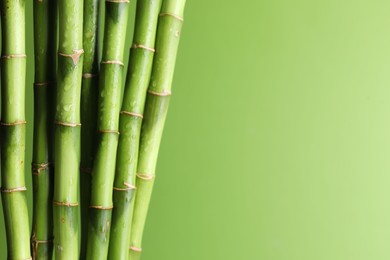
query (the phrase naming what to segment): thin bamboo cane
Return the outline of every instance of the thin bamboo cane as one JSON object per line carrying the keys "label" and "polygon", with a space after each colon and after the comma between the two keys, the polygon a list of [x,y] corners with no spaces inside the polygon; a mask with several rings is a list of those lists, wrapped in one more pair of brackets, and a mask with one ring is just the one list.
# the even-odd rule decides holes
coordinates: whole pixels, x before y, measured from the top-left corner
{"label": "thin bamboo cane", "polygon": [[80,193],[81,223],[81,259],[85,259],[87,246],[88,222],[88,209],[90,201],[91,183],[91,175],[96,146],[95,146],[97,122],[97,101],[98,83],[99,61],[98,41],[99,37],[99,12],[100,0],[85,0],[84,4],[83,35],[84,58],[83,65],[83,72],[81,94],[81,121],[82,125],[81,132],[81,151],[80,184],[81,188]]}
{"label": "thin bamboo cane", "polygon": [[120,116],[120,131],[116,169],[113,194],[114,204],[109,252],[109,259],[127,259],[132,214],[134,202],[135,180],[137,164],[140,132],[145,102],[146,92],[150,78],[151,71],[154,53],[154,48],[158,16],[161,6],[161,0],[138,0],[137,4],[135,30],[133,40],[133,44],[130,55],[122,109]]}
{"label": "thin bamboo cane", "polygon": [[99,135],[96,155],[92,172],[91,195],[90,205],[87,250],[87,259],[95,260],[100,259],[107,259],[110,233],[111,217],[113,204],[112,199],[112,193],[115,170],[115,166],[118,138],[118,126],[122,87],[123,61],[123,57],[127,26],[128,20],[129,4],[129,0],[106,0],[105,21],[105,28],[103,44],[103,49],[99,82],[98,111],[98,129]]}
{"label": "thin bamboo cane", "polygon": [[79,259],[79,209],[78,205],[79,189],[80,145],[80,102],[83,55],[83,39],[82,35],[83,29],[83,0],[59,0],[59,43],[57,85],[56,111],[55,116],[55,169],[54,192],[54,208],[53,212],[54,222],[54,238],[55,260],[67,259]]}
{"label": "thin bamboo cane", "polygon": [[162,6],[158,25],[156,43],[156,52],[153,63],[153,67],[145,107],[145,111],[144,120],[142,125],[137,173],[137,182],[136,180],[137,193],[135,199],[135,206],[130,239],[130,247],[129,260],[139,259],[142,249],[142,237],[153,187],[155,176],[155,172],[159,148],[169,104],[172,83],[177,52],[183,20],[183,15],[186,0],[164,0]]}
{"label": "thin bamboo cane", "polygon": [[32,167],[34,196],[33,205],[33,220],[31,242],[31,246],[33,259],[52,259],[53,249],[52,241],[53,237],[52,205],[53,195],[53,169],[52,165],[53,159],[53,137],[54,109],[56,68],[57,36],[57,0],[34,0],[34,24],[35,72],[34,95],[34,127],[33,158]]}
{"label": "thin bamboo cane", "polygon": [[25,130],[26,126],[25,117],[25,80],[26,66],[25,43],[25,0],[1,0],[1,7],[2,40],[1,87],[2,108],[1,111],[1,168],[3,213],[5,221],[7,240],[8,259],[31,259],[30,248],[30,241],[28,213],[26,197],[25,174],[24,164],[25,160]]}

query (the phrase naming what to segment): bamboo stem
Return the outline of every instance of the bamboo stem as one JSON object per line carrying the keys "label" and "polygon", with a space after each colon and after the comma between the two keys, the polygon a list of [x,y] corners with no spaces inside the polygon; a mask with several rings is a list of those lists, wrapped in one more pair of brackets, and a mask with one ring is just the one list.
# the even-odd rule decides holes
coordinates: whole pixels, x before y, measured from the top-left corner
{"label": "bamboo stem", "polygon": [[25,0],[2,0],[1,5],[2,41],[1,86],[2,107],[1,112],[1,167],[2,189],[1,189],[7,240],[8,259],[30,259],[30,242],[29,225],[24,171],[25,151],[25,84],[26,66],[25,43]]}
{"label": "bamboo stem", "polygon": [[185,0],[164,0],[162,6],[158,25],[156,43],[156,52],[153,63],[153,67],[145,107],[144,121],[142,125],[136,183],[137,188],[137,192],[135,200],[135,206],[130,239],[129,260],[139,259],[142,249],[142,238],[155,177],[155,172],[159,148],[169,104],[170,96],[176,58],[182,26]]}
{"label": "bamboo stem", "polygon": [[83,64],[83,70],[81,94],[81,121],[82,125],[81,132],[81,155],[80,178],[80,186],[82,187],[80,191],[81,225],[81,259],[85,259],[87,246],[88,222],[88,207],[90,202],[91,182],[91,175],[96,146],[95,141],[97,136],[96,132],[97,124],[97,102],[99,63],[99,51],[98,47],[99,31],[99,12],[100,0],[85,0],[84,5],[83,34],[84,59]]}
{"label": "bamboo stem", "polygon": [[116,169],[113,194],[114,204],[109,252],[109,259],[127,259],[128,255],[128,251],[129,239],[134,201],[133,199],[135,191],[135,180],[138,156],[139,140],[144,109],[146,92],[150,78],[151,71],[154,53],[154,49],[158,16],[161,6],[161,0],[138,0],[137,4],[135,30],[133,40],[134,43],[131,49],[123,102],[120,117],[120,131]]}
{"label": "bamboo stem", "polygon": [[117,1],[107,0],[105,14],[105,28],[103,45],[103,49],[99,82],[98,111],[98,129],[99,135],[96,155],[92,172],[92,180],[89,219],[87,251],[87,259],[95,260],[98,259],[107,259],[110,234],[111,217],[112,209],[112,193],[115,170],[116,153],[119,133],[118,128],[119,114],[121,101],[124,45],[126,36],[129,7],[129,1]]}
{"label": "bamboo stem", "polygon": [[34,0],[34,24],[35,72],[34,95],[34,129],[33,152],[32,173],[34,197],[33,202],[33,220],[31,240],[31,247],[33,259],[52,259],[53,249],[53,223],[52,219],[53,181],[53,143],[54,104],[55,94],[56,63],[57,39],[57,0]]}
{"label": "bamboo stem", "polygon": [[54,205],[53,215],[54,219],[54,233],[55,237],[54,241],[55,255],[55,260],[66,259],[79,259],[79,210],[78,206],[79,188],[80,144],[80,104],[81,84],[83,57],[83,40],[82,36],[83,28],[83,0],[59,0],[59,51],[58,56],[57,91],[55,121],[55,158]]}

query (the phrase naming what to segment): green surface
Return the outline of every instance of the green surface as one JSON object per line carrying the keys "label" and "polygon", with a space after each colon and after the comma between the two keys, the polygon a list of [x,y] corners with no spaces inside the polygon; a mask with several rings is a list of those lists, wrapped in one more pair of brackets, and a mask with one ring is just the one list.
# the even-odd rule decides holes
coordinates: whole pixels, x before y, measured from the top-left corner
{"label": "green surface", "polygon": [[[250,2],[197,0],[187,2],[183,30],[176,67],[171,103],[161,146],[156,182],[144,236],[142,260],[314,260],[388,260],[390,256],[390,163],[390,2],[382,0],[317,0],[283,0]],[[31,183],[30,171],[32,132],[32,93],[33,69],[27,71],[27,140],[26,170],[28,183]],[[27,10],[27,67],[32,67],[32,2],[26,0]],[[5,245],[3,221],[0,213],[0,259],[5,259]],[[31,198],[31,187],[27,194]]]}

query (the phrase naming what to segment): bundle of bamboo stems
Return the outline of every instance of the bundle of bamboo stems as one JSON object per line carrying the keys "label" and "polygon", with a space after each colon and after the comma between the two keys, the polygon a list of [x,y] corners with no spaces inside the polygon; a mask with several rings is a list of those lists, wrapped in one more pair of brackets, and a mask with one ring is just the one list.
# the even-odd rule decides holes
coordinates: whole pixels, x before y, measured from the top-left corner
{"label": "bundle of bamboo stems", "polygon": [[[125,42],[130,4],[130,0],[105,0],[104,18],[99,17],[100,13],[100,0],[34,0],[34,37],[35,59],[34,108],[34,132],[32,165],[33,185],[33,222],[31,231],[29,226],[24,168],[25,154],[25,80],[26,66],[25,43],[25,0],[0,0],[2,35],[1,91],[1,190],[6,229],[8,256],[9,260],[26,259],[127,259],[131,260],[140,259],[142,249],[141,242],[154,182],[158,153],[169,103],[175,64],[183,20],[185,0],[137,0],[133,40],[131,48],[126,81],[123,77]],[[104,19],[104,31],[101,59],[99,53],[100,22]]]}

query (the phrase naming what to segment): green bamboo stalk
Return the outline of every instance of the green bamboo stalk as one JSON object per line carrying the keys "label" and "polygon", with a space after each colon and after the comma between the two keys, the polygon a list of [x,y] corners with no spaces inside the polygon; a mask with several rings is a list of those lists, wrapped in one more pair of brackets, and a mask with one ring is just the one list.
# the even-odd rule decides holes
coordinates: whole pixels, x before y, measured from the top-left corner
{"label": "green bamboo stalk", "polygon": [[144,118],[141,133],[136,185],[137,189],[137,193],[135,199],[135,206],[130,239],[130,243],[129,260],[139,259],[142,249],[142,238],[155,177],[155,172],[159,148],[169,104],[175,64],[183,20],[183,15],[186,0],[164,0],[162,6],[158,25],[156,43],[156,52],[153,63],[153,67],[146,101]]}
{"label": "green bamboo stalk", "polygon": [[83,57],[83,0],[59,0],[59,47],[57,81],[57,91],[55,121],[55,168],[54,191],[54,208],[53,213],[54,221],[54,248],[56,260],[67,259],[79,259],[79,209],[78,205],[79,189],[80,145],[80,106],[81,84]]}
{"label": "green bamboo stalk", "polygon": [[25,154],[25,80],[26,66],[25,43],[25,0],[2,0],[1,5],[2,41],[1,88],[2,107],[1,112],[1,170],[2,186],[1,190],[2,194],[3,210],[6,228],[8,259],[30,259],[30,241],[28,213],[26,197],[25,174],[24,170]]}
{"label": "green bamboo stalk", "polygon": [[34,95],[34,125],[33,158],[32,167],[34,196],[33,203],[33,220],[31,242],[31,246],[33,259],[52,259],[53,247],[52,243],[53,235],[52,211],[53,189],[53,167],[49,167],[53,161],[53,138],[54,108],[56,68],[57,36],[57,0],[34,0],[34,24],[35,72]]}
{"label": "green bamboo stalk", "polygon": [[84,4],[83,35],[84,56],[81,95],[81,121],[82,125],[81,132],[81,151],[80,184],[81,188],[80,193],[81,223],[81,259],[86,259],[88,226],[88,207],[90,202],[91,182],[91,175],[96,146],[97,108],[98,81],[99,63],[99,51],[98,47],[99,31],[99,12],[100,0],[85,0]]}
{"label": "green bamboo stalk", "polygon": [[132,48],[130,53],[129,64],[121,113],[120,114],[120,131],[116,169],[113,194],[114,204],[109,252],[109,259],[127,259],[132,212],[133,213],[135,180],[138,156],[139,140],[147,88],[149,83],[154,53],[154,49],[158,16],[161,6],[161,0],[137,0],[136,20]]}
{"label": "green bamboo stalk", "polygon": [[98,109],[98,129],[99,135],[96,155],[92,172],[92,179],[87,248],[87,259],[95,260],[100,259],[107,259],[110,231],[112,207],[113,207],[112,194],[118,138],[119,133],[118,129],[119,113],[121,101],[123,64],[123,56],[127,27],[129,7],[129,0],[106,0],[105,19],[105,28],[103,44],[103,49],[99,82]]}

